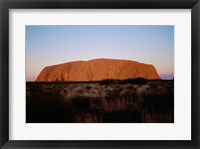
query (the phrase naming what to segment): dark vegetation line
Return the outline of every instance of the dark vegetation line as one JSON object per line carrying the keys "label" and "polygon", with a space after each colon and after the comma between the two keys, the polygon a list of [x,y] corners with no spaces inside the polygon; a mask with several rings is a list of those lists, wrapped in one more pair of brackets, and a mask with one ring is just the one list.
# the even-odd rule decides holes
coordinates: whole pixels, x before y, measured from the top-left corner
{"label": "dark vegetation line", "polygon": [[158,79],[154,79],[150,80],[143,78],[131,78],[129,79],[120,80],[118,79],[107,79],[96,81],[26,81],[26,83],[34,83],[41,84],[39,83],[45,84],[43,83],[48,84],[57,83],[61,84],[60,83],[66,84],[64,83],[98,83],[103,85],[118,84],[124,84],[129,83],[133,84],[142,83],[146,83],[150,81],[159,81],[163,82],[168,81],[173,81],[173,78],[172,80]]}

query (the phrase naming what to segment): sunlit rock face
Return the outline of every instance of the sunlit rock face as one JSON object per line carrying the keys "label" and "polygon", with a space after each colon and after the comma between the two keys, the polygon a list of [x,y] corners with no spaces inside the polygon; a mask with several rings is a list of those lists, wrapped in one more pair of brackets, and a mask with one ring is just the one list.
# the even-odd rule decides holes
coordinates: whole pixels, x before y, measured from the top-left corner
{"label": "sunlit rock face", "polygon": [[127,60],[105,59],[92,59],[94,60],[84,61],[77,61],[69,62],[62,64],[50,66],[45,67],[40,73],[37,78],[36,81],[95,81],[107,79],[121,79],[119,80],[134,78],[145,78],[150,80],[155,79],[160,79],[160,78],[154,66],[149,64],[140,63],[135,61]]}

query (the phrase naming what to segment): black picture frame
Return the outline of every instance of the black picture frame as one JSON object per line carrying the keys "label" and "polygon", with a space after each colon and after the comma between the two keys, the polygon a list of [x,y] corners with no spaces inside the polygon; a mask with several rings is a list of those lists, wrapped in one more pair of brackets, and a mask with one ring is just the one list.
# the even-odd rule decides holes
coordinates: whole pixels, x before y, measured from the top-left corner
{"label": "black picture frame", "polygon": [[[179,148],[196,149],[200,149],[200,111],[199,92],[200,78],[199,80],[200,72],[199,68],[200,64],[200,54],[199,50],[200,42],[200,4],[199,0],[94,0],[27,0],[0,0],[0,147],[4,149],[15,148],[83,148],[144,148],[142,149],[151,148],[175,149]],[[173,140],[161,141],[157,140],[151,141],[142,141],[144,140],[136,141],[111,141],[105,140],[89,141],[80,141],[76,140],[72,141],[39,141],[9,140],[9,9],[40,9],[57,9],[64,8],[68,9],[77,8],[85,9],[86,8],[105,9],[109,8],[113,9],[117,8],[128,9],[153,9],[191,9],[192,17],[192,48],[192,79],[191,77],[192,87],[191,89],[192,93],[192,141],[183,141]]]}

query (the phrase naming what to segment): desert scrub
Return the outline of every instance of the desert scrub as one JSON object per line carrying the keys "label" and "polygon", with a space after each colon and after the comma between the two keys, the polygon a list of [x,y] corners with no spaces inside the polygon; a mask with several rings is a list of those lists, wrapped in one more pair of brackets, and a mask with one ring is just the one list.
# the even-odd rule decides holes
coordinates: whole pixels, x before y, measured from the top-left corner
{"label": "desert scrub", "polygon": [[61,82],[63,83],[55,82],[27,83],[26,92],[26,122],[47,123],[88,123],[137,123],[170,123],[174,122],[174,83],[173,81],[147,80],[149,81],[143,84],[122,83],[107,85],[102,85],[97,82]]}
{"label": "desert scrub", "polygon": [[172,123],[174,120],[174,113],[172,111],[167,113],[160,113],[156,111],[152,111],[150,112],[145,109],[143,110],[142,110],[141,114],[142,122],[145,123]]}
{"label": "desert scrub", "polygon": [[93,113],[83,112],[77,112],[73,114],[72,113],[72,118],[74,123],[102,123],[102,115],[97,114]]}
{"label": "desert scrub", "polygon": [[143,100],[140,97],[135,90],[131,90],[133,91],[127,91],[121,94],[120,94],[117,92],[111,92],[103,99],[102,100],[103,107],[104,111],[114,111],[127,110],[140,109],[141,104]]}
{"label": "desert scrub", "polygon": [[174,115],[174,95],[175,94],[166,92],[164,95],[163,93],[157,94],[159,93],[144,94],[142,95],[144,100],[142,107],[142,118],[143,122],[161,122],[159,123],[166,122],[173,122],[174,118],[173,113]]}

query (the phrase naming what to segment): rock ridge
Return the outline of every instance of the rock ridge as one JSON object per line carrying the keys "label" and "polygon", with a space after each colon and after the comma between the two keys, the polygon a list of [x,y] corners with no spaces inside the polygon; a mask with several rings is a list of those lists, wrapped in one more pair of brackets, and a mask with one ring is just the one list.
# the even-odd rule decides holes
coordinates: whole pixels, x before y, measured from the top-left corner
{"label": "rock ridge", "polygon": [[143,78],[151,80],[154,79],[160,79],[160,78],[154,66],[150,64],[145,64],[130,60],[107,59],[102,58],[100,59],[94,59],[86,61],[74,61],[56,65],[50,66],[45,67],[40,73],[37,78],[36,81],[95,81],[107,79],[118,79],[122,80],[132,78]]}

